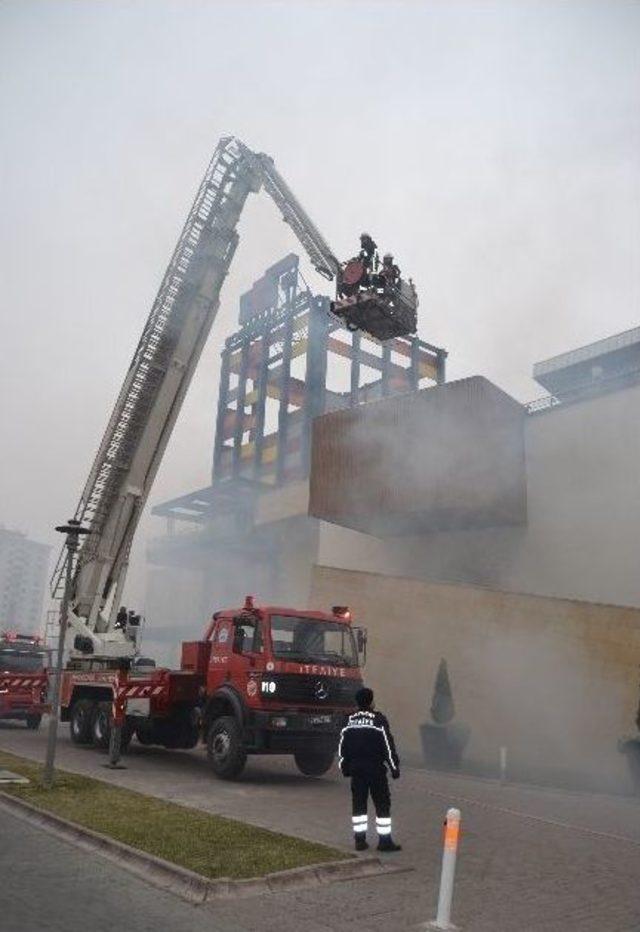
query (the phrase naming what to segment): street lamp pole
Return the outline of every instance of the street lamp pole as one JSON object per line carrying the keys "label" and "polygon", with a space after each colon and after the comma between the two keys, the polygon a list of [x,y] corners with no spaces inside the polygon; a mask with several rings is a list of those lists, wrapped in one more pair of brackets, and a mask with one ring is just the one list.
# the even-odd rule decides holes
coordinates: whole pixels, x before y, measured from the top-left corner
{"label": "street lamp pole", "polygon": [[72,582],[73,566],[73,556],[78,549],[80,536],[89,533],[88,529],[82,527],[77,519],[70,519],[67,525],[57,526],[54,530],[66,534],[65,545],[67,550],[65,583],[61,607],[56,664],[53,679],[53,687],[50,706],[48,737],[46,757],[43,778],[45,788],[51,788],[53,784],[54,763],[56,749],[59,714],[62,668],[66,633],[68,625],[68,616]]}

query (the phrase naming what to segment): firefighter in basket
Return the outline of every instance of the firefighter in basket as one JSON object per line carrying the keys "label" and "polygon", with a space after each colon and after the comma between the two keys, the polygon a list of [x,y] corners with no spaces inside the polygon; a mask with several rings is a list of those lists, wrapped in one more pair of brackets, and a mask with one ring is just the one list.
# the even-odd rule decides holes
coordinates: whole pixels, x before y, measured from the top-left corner
{"label": "firefighter in basket", "polygon": [[355,695],[358,711],[351,715],[341,733],[339,747],[339,765],[343,776],[351,778],[352,808],[352,822],[356,850],[362,851],[368,848],[367,839],[368,818],[367,811],[369,794],[372,799],[376,813],[376,825],[379,851],[395,852],[401,850],[401,846],[394,843],[391,832],[391,799],[386,769],[388,768],[393,779],[400,778],[399,760],[387,719],[383,714],[374,710],[373,691],[363,686]]}
{"label": "firefighter in basket", "polygon": [[383,257],[382,265],[378,277],[379,286],[384,288],[385,290],[397,288],[400,281],[400,270],[393,260],[393,255],[387,252]]}
{"label": "firefighter in basket", "polygon": [[362,263],[366,272],[370,272],[375,264],[377,266],[378,261],[376,255],[377,245],[368,233],[361,233],[360,240],[361,248],[358,258]]}

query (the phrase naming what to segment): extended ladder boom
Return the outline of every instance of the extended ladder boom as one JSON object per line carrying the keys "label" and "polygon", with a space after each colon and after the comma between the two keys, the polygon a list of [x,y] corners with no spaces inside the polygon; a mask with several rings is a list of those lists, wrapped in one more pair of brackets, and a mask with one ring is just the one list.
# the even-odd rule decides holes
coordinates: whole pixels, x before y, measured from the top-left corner
{"label": "extended ladder boom", "polygon": [[[195,199],[149,315],[74,515],[91,530],[79,550],[73,570],[70,623],[76,631],[90,640],[95,656],[118,657],[134,654],[134,646],[114,623],[124,584],[131,543],[152,484],[219,305],[220,293],[239,240],[236,227],[249,193],[258,192],[263,184],[319,271],[330,279],[340,267],[330,248],[266,155],[254,153],[234,137],[225,137],[218,144]],[[66,549],[62,550],[52,580],[52,595],[61,596],[65,573]]]}

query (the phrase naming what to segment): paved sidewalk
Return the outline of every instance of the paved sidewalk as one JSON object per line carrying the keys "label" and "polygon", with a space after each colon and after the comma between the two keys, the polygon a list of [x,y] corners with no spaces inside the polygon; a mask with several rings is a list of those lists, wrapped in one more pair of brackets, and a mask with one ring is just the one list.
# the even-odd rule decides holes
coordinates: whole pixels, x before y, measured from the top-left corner
{"label": "paved sidewalk", "polygon": [[237,932],[233,920],[212,922],[211,914],[148,884],[103,858],[80,849],[3,812],[0,816],[1,843],[0,848],[0,874],[11,881],[0,884],[0,929],[7,932],[158,932]]}
{"label": "paved sidewalk", "polygon": [[[408,770],[394,786],[396,833],[405,850],[394,859],[408,871],[382,879],[336,884],[331,887],[213,907],[213,929],[261,930],[277,932],[351,929],[355,932],[403,932],[434,916],[441,851],[442,818],[448,806],[457,805],[463,812],[463,832],[454,903],[454,921],[469,932],[568,932],[639,932],[640,920],[640,801],[630,799],[538,789]],[[336,773],[316,781],[300,776],[287,759],[253,759],[240,783],[228,784],[211,778],[203,752],[174,752],[132,746],[124,771],[103,769],[104,757],[92,750],[71,746],[65,727],[61,731],[58,762],[62,767],[165,798],[284,832],[340,846],[350,844],[347,784]],[[44,755],[45,734],[0,724],[0,748],[37,759]]]}

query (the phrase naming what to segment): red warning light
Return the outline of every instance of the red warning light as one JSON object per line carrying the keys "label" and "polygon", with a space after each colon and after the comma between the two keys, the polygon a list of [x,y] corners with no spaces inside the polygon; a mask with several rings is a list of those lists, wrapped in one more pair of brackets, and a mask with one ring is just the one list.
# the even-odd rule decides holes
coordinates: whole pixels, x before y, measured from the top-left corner
{"label": "red warning light", "polygon": [[343,618],[346,620],[351,620],[351,613],[348,606],[333,606],[332,611],[335,616]]}

